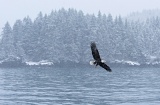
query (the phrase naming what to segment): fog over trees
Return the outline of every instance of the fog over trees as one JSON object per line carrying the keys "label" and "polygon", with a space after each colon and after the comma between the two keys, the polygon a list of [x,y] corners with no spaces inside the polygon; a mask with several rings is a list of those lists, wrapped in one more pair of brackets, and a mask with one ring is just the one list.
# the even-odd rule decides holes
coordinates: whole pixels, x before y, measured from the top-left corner
{"label": "fog over trees", "polygon": [[103,14],[100,12],[96,16],[93,14],[85,14],[81,11],[73,9],[64,10],[63,8],[57,11],[53,11],[49,14],[44,14],[40,12],[37,17],[33,20],[28,16],[21,20],[17,20],[14,24],[12,28],[8,22],[4,26],[2,33],[2,38],[0,42],[0,61],[20,60],[23,62],[36,62],[44,60],[49,61],[55,63],[79,63],[84,64],[88,62],[93,59],[91,54],[90,47],[90,42],[95,41],[96,43],[102,58],[106,60],[109,63],[113,63],[119,61],[130,61],[137,62],[140,64],[156,64],[160,63],[160,17],[151,17],[144,21],[129,21],[119,16],[113,18],[111,14]]}

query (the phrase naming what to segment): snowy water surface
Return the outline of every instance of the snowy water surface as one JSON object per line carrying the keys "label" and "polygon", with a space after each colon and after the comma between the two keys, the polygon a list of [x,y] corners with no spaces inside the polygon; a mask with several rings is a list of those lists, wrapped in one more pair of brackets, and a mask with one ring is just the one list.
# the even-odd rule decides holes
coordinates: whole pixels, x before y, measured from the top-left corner
{"label": "snowy water surface", "polygon": [[25,68],[0,68],[0,105],[78,105],[76,104],[83,105],[160,105],[160,68],[138,68],[134,67],[120,68],[112,68],[113,72],[108,72],[101,68],[96,68],[92,67],[88,68],[81,67],[73,68],[52,68],[47,67],[43,68],[33,67],[29,67]]}

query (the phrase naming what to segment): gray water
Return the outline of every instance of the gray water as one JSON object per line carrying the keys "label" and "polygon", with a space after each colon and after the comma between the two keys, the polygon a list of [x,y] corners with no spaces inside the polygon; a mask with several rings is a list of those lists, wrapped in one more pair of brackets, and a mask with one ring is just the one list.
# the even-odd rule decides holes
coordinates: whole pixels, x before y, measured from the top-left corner
{"label": "gray water", "polygon": [[108,72],[101,68],[96,68],[92,67],[88,68],[81,67],[75,68],[48,68],[50,67],[43,68],[30,67],[26,68],[0,68],[0,105],[78,105],[76,104],[85,105],[160,105],[160,68],[138,68],[134,67],[120,68],[112,68],[113,72]]}

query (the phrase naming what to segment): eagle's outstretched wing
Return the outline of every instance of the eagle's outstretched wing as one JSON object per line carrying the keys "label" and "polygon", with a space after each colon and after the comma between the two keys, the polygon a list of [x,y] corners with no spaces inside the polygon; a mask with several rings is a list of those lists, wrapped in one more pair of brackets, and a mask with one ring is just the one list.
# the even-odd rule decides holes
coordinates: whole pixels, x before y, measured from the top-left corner
{"label": "eagle's outstretched wing", "polygon": [[101,59],[97,48],[95,42],[91,42],[91,49],[93,57],[96,61],[101,61]]}
{"label": "eagle's outstretched wing", "polygon": [[103,68],[110,72],[112,71],[109,66],[108,67],[105,63],[101,62],[98,64]]}

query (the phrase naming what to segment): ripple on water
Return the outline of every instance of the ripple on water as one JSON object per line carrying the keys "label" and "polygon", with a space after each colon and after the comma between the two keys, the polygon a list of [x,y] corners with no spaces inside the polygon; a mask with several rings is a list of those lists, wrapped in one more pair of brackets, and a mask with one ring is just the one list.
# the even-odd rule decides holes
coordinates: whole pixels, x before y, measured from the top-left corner
{"label": "ripple on water", "polygon": [[95,69],[93,68],[34,68],[23,68],[13,69],[9,68],[5,69],[0,69],[0,101],[1,105],[26,105],[30,104],[37,105],[47,105],[54,104],[59,105],[78,104],[85,105],[83,104],[92,105],[98,104],[121,105],[160,105],[160,99],[159,95],[160,91],[160,71],[156,68],[136,68],[132,67],[130,68],[114,68],[112,73],[107,72],[100,68]]}

